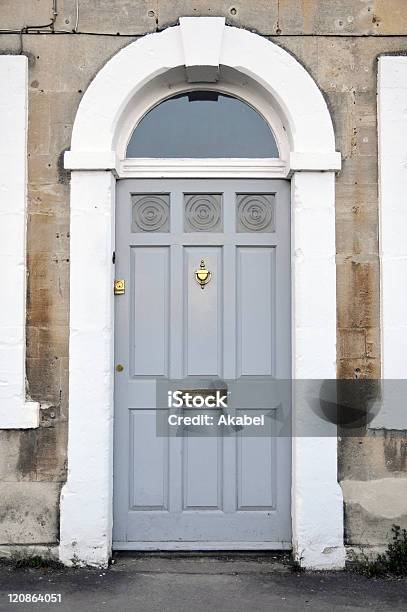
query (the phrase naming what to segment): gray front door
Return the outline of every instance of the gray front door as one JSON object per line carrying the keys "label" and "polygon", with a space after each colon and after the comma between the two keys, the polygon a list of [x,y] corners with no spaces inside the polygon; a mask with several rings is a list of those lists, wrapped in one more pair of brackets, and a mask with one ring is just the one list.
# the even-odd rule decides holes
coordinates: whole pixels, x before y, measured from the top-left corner
{"label": "gray front door", "polygon": [[[290,493],[291,487],[291,440],[287,437],[259,436],[158,436],[156,430],[156,382],[167,378],[210,377],[224,379],[264,376],[286,379],[291,378],[290,225],[289,182],[281,180],[187,179],[128,179],[118,181],[116,215],[116,278],[126,281],[126,293],[115,298],[115,348],[114,547],[118,549],[176,549],[288,548],[291,541]],[[213,275],[203,291],[194,275],[202,259]]]}

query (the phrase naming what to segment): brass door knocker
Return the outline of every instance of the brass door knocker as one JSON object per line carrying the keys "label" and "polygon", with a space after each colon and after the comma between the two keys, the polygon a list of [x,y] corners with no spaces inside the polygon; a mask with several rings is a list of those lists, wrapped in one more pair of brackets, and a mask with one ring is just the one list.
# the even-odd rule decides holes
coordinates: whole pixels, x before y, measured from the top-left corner
{"label": "brass door knocker", "polygon": [[205,261],[202,259],[200,263],[200,268],[195,271],[195,277],[197,281],[200,284],[202,291],[207,283],[208,284],[211,279],[211,272],[205,268]]}

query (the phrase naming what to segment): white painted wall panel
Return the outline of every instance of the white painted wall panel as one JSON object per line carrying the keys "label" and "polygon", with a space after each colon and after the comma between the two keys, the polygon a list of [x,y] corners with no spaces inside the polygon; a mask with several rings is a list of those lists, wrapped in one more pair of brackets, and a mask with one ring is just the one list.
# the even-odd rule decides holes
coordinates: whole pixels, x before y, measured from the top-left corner
{"label": "white painted wall panel", "polygon": [[0,56],[0,285],[1,289],[0,326],[0,428],[32,428],[38,426],[39,406],[36,402],[25,402],[25,285],[26,265],[25,261],[26,223],[26,192],[27,172],[26,168],[27,146],[27,89],[28,65],[26,56]]}
{"label": "white painted wall panel", "polygon": [[[379,175],[380,213],[381,297],[381,353],[382,379],[407,379],[407,369],[405,351],[407,344],[407,293],[405,280],[407,276],[407,209],[406,205],[407,183],[407,57],[384,56],[379,59],[378,82]],[[389,380],[384,388],[382,407],[378,414],[372,422],[371,427],[382,427],[392,429],[406,429],[406,419],[404,403],[396,398],[404,390],[399,384],[393,387]]]}
{"label": "white painted wall panel", "polygon": [[382,377],[387,378],[406,378],[407,371],[405,353],[407,342],[407,291],[405,285],[407,274],[407,208],[406,204],[407,180],[407,57],[388,56],[379,58],[378,91],[379,144],[380,198],[381,233],[380,239],[381,261],[382,340]]}

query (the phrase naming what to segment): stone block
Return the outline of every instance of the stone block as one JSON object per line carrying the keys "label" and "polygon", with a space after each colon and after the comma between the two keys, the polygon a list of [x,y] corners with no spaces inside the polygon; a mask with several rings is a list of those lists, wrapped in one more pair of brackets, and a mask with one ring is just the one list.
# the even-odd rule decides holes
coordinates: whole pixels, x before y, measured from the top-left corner
{"label": "stone block", "polygon": [[376,359],[380,358],[380,328],[377,326],[366,329],[366,351],[367,357]]}
{"label": "stone block", "polygon": [[341,358],[364,358],[366,355],[366,334],[364,329],[341,329],[338,331],[339,341],[339,354]]}
{"label": "stone block", "polygon": [[351,257],[355,255],[360,255],[377,256],[378,248],[378,220],[377,213],[373,208],[361,209],[355,208],[345,213],[341,213],[337,215],[336,231],[336,237],[337,253],[342,255]]}
{"label": "stone block", "polygon": [[282,34],[340,34],[344,35],[357,33],[364,34],[374,31],[373,19],[374,15],[374,0],[280,0],[279,25]]}
{"label": "stone block", "polygon": [[341,484],[345,498],[346,534],[346,543],[357,545],[387,545],[392,539],[391,527],[395,524],[405,528],[407,524],[407,478],[392,478],[388,478],[359,481],[355,479],[343,480]]}
{"label": "stone block", "polygon": [[339,297],[338,320],[338,328],[358,328],[371,327],[378,320],[379,310],[379,268],[377,259],[372,261],[358,262],[355,257],[353,260],[346,260],[338,264],[337,269],[337,284]]}
{"label": "stone block", "polygon": [[175,25],[178,21],[179,17],[190,16],[224,16],[229,25],[240,27],[256,31],[262,34],[269,35],[275,34],[277,30],[278,14],[278,0],[256,0],[256,2],[249,2],[242,0],[218,0],[215,2],[209,2],[202,0],[174,0],[170,2],[166,0],[158,0],[158,28],[162,29],[170,25]]}
{"label": "stone block", "polygon": [[368,91],[354,91],[354,105],[353,114],[356,125],[363,127],[368,127],[376,129],[377,134],[377,99],[376,90],[370,90]]}
{"label": "stone block", "polygon": [[69,230],[68,219],[50,214],[44,214],[38,213],[36,214],[29,214],[28,219],[28,247],[31,253],[49,253],[56,256],[60,259],[69,257]]}
{"label": "stone block", "polygon": [[28,200],[27,204],[28,214],[43,214],[52,215],[57,223],[57,217],[65,220],[66,227],[69,227],[69,194],[66,184],[57,183],[38,185],[30,182],[28,192]]}
{"label": "stone block", "polygon": [[348,358],[348,359],[339,357],[337,365],[337,377],[341,379],[353,379],[357,378],[368,379],[380,378],[380,362],[376,359],[367,359],[369,358],[362,359]]}
{"label": "stone block", "polygon": [[348,178],[347,174],[337,177],[336,186],[336,211],[337,215],[351,212],[355,215],[363,214],[367,210],[371,213],[377,215],[378,186],[375,183],[365,184],[346,182]]}
{"label": "stone block", "polygon": [[300,62],[316,81],[318,66],[318,41],[316,37],[305,37],[301,36],[295,37],[273,36],[269,39],[286,50],[300,61]]}
{"label": "stone block", "polygon": [[352,130],[354,102],[354,92],[342,92],[328,91],[325,95],[334,125],[335,132],[336,148],[341,154],[343,159],[349,158],[352,153]]}
{"label": "stone block", "polygon": [[68,357],[63,357],[60,359],[61,375],[60,400],[60,419],[64,420],[68,419],[69,408],[68,404],[69,392],[69,361]]}
{"label": "stone block", "polygon": [[58,358],[49,359],[41,357],[39,358],[28,358],[26,361],[28,385],[28,390],[31,397],[34,401],[51,402],[49,403],[57,404],[59,400],[60,390],[60,362]]}
{"label": "stone block", "polygon": [[11,544],[54,543],[58,536],[58,508],[60,489],[60,483],[38,482],[22,482],[14,483],[0,483],[0,544]]}
{"label": "stone block", "polygon": [[66,459],[67,425],[66,421],[60,421],[59,417],[60,413],[59,406],[50,406],[41,410],[41,427],[37,430],[21,432],[19,448],[18,473],[20,478],[26,478],[33,481],[64,482],[66,478]]}
{"label": "stone block", "polygon": [[33,358],[38,358],[39,356],[38,328],[34,326],[26,325],[26,357]]}
{"label": "stone block", "polygon": [[3,431],[0,431],[0,482],[12,482],[18,480],[19,443],[20,431],[14,430],[7,430]]}
{"label": "stone block", "polygon": [[37,331],[38,333],[38,348],[39,356],[46,358],[57,358],[68,357],[68,347],[69,329],[64,325],[53,325],[50,327],[39,327]]}
{"label": "stone block", "polygon": [[46,25],[51,22],[52,14],[52,3],[42,0],[33,0],[29,2],[25,0],[2,0],[0,7],[0,17],[1,29],[15,29],[20,30],[23,26],[40,25]]}
{"label": "stone block", "polygon": [[341,182],[346,184],[367,186],[370,185],[375,185],[377,188],[378,180],[378,170],[377,155],[366,155],[364,156],[357,156],[343,160],[341,178]]}
{"label": "stone block", "polygon": [[[77,26],[77,30],[81,32],[94,32],[113,34],[142,34],[155,31],[156,27],[156,0],[81,0],[79,4],[78,24],[77,21],[76,2],[71,0],[58,0],[57,7],[58,12],[55,22],[55,30],[71,32]],[[3,0],[0,9],[0,20],[3,28],[19,29],[23,26],[49,25],[53,16],[52,9],[52,1],[46,0]]]}
{"label": "stone block", "polygon": [[30,99],[28,121],[28,140],[30,155],[47,155],[50,151],[51,130],[50,111],[50,97],[44,93],[31,94]]}
{"label": "stone block", "polygon": [[[5,54],[20,54],[20,37],[18,34],[14,35],[6,34],[0,34],[0,53]],[[0,10],[1,12],[2,7],[1,5]],[[1,21],[1,16],[0,19]]]}
{"label": "stone block", "polygon": [[[156,0],[88,0],[84,2],[80,1],[80,6],[78,30],[82,32],[106,32],[112,34],[142,34],[154,32],[156,29],[157,14],[156,7]],[[64,19],[69,19],[69,27],[72,28],[76,21],[76,12],[73,3],[69,2],[71,9],[68,14],[67,2],[65,0],[65,14]],[[68,29],[65,24],[64,29]]]}
{"label": "stone block", "polygon": [[24,37],[25,49],[32,59],[29,75],[30,90],[33,94],[33,83],[37,85],[36,89],[38,93],[45,92],[49,94],[53,92],[60,92],[78,95],[78,104],[81,96],[93,78],[111,56],[116,54],[118,50],[131,42],[132,37],[65,35],[55,35]]}
{"label": "stone block", "polygon": [[69,257],[65,254],[53,254],[46,252],[30,253],[28,258],[29,268],[31,272],[28,280],[27,295],[27,319],[29,325],[47,327],[51,325],[67,325],[68,321],[69,277]]}
{"label": "stone block", "polygon": [[402,0],[375,0],[374,7],[374,24],[376,32],[381,35],[392,34],[407,34],[407,4]]}
{"label": "stone block", "polygon": [[376,90],[376,59],[372,49],[372,45],[366,38],[346,37],[342,38],[318,37],[318,55],[319,59],[318,72],[318,83],[324,90],[337,92],[356,91],[364,92]]}

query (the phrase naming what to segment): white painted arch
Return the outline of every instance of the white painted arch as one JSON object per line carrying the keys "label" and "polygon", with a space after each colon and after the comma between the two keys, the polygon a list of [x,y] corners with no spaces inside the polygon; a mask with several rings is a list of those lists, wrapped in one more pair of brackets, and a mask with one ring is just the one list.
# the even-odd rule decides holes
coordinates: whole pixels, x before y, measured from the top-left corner
{"label": "white painted arch", "polygon": [[[65,167],[72,170],[71,190],[70,379],[70,401],[68,456],[68,479],[61,493],[60,559],[65,563],[107,565],[111,552],[112,512],[113,399],[113,364],[114,305],[112,289],[113,277],[115,178],[125,175],[121,158],[134,121],[153,105],[187,83],[216,88],[234,87],[237,95],[253,104],[271,124],[276,135],[282,159],[272,176],[292,176],[292,299],[293,377],[305,379],[331,379],[336,377],[336,316],[334,171],[340,169],[340,154],[336,153],[333,126],[324,98],[309,74],[292,56],[273,43],[245,30],[225,26],[224,18],[180,18],[180,25],[142,38],[122,50],[108,62],[96,76],[81,101],[74,125],[71,148],[65,158]],[[342,496],[337,480],[337,437],[306,438],[293,437],[292,507],[293,550],[304,566],[312,568],[341,568],[344,563]],[[294,419],[299,425],[304,414],[301,398],[294,397]]]}

